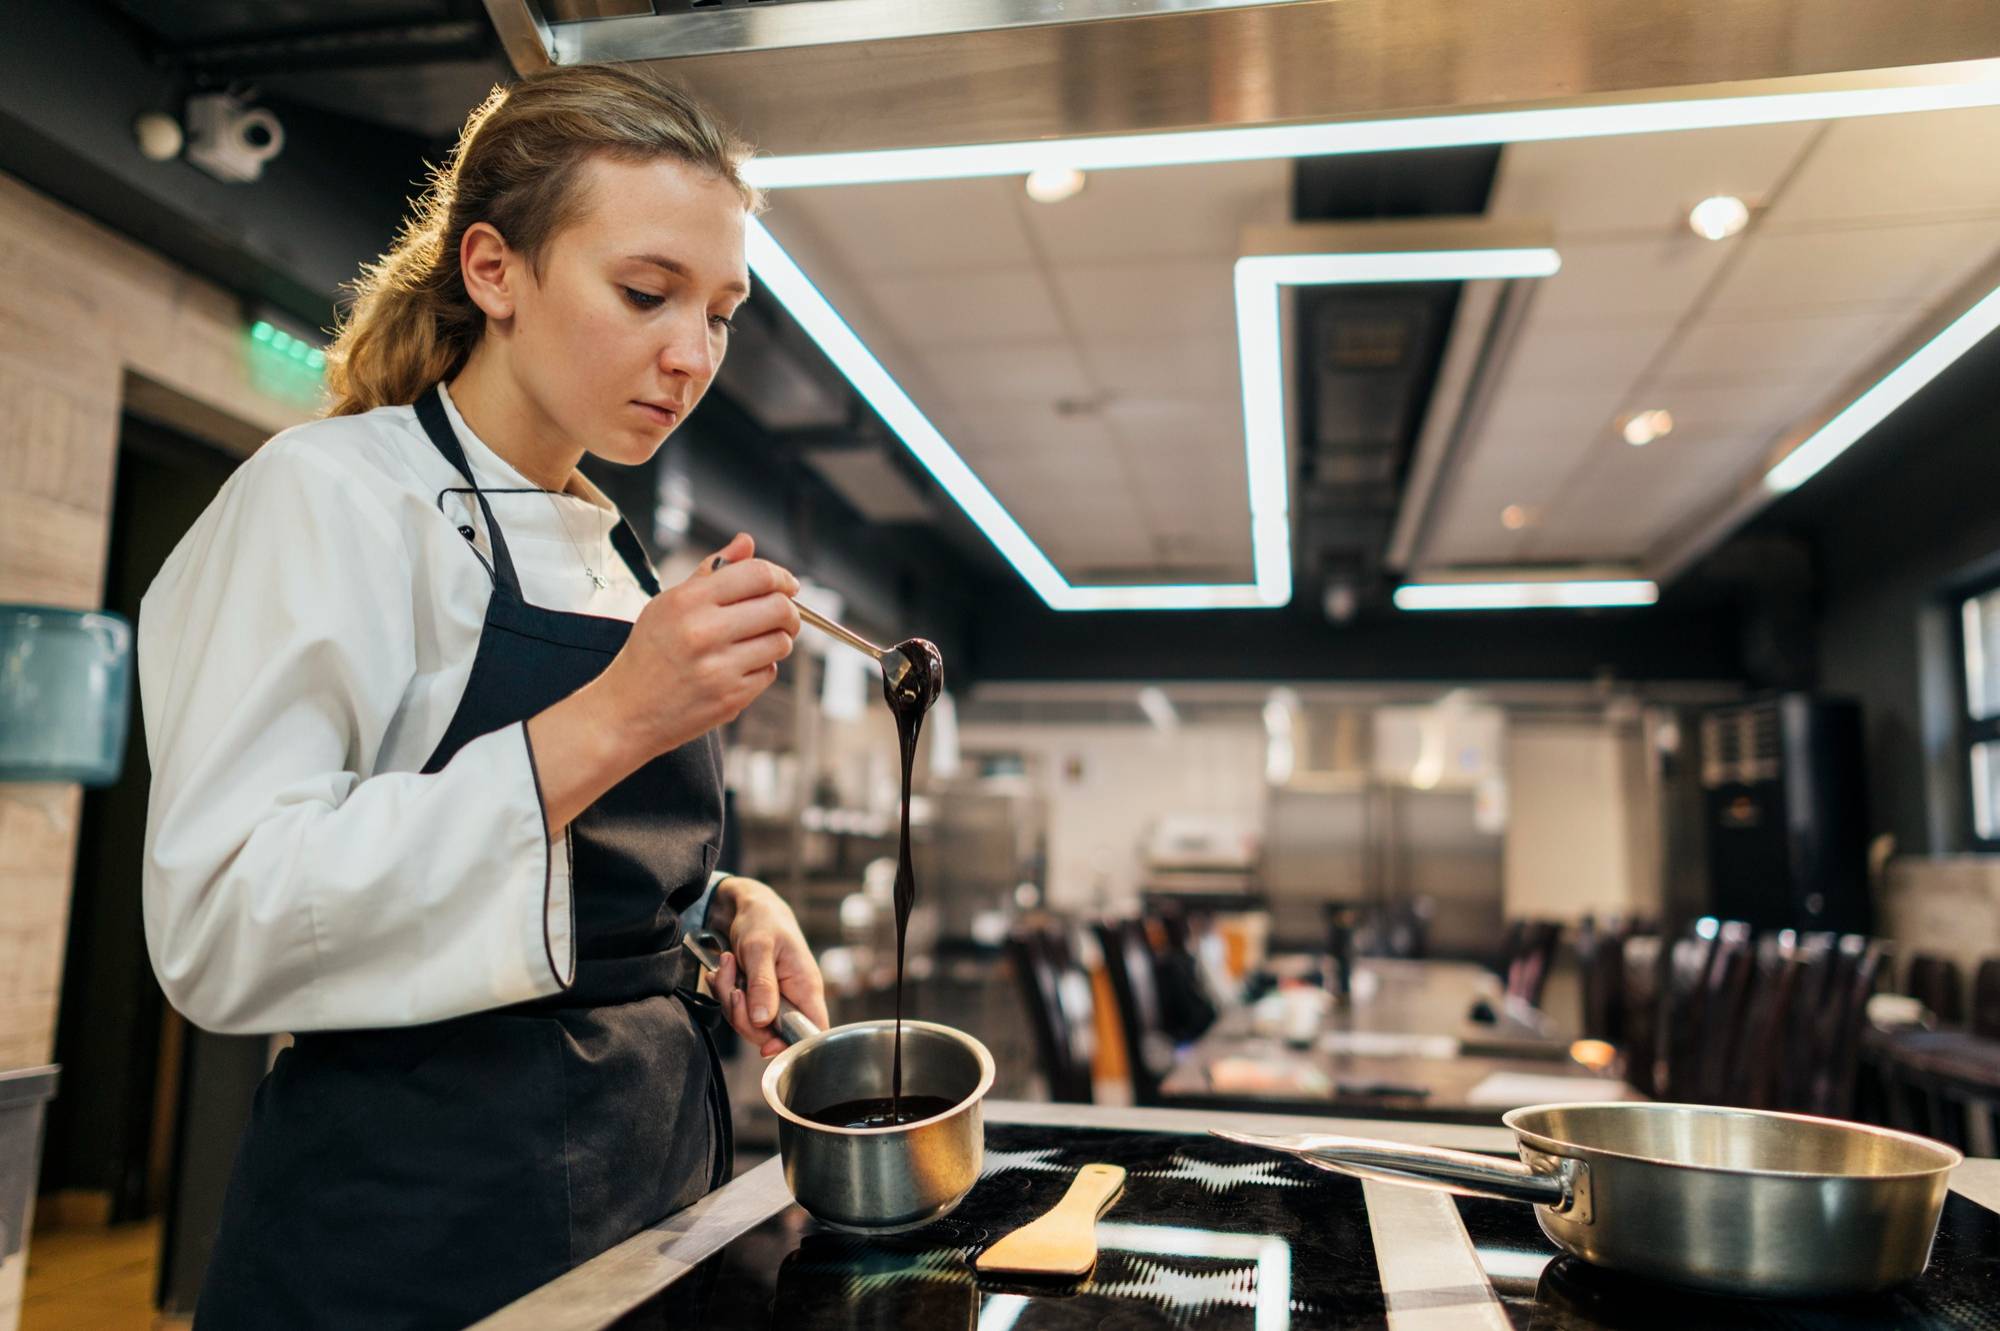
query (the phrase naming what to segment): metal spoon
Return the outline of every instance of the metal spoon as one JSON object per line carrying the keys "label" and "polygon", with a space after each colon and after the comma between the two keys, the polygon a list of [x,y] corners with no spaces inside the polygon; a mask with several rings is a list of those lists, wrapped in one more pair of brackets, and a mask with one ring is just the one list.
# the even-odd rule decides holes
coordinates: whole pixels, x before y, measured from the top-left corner
{"label": "metal spoon", "polygon": [[938,659],[936,649],[924,639],[911,639],[892,648],[883,648],[798,601],[793,600],[802,620],[870,657],[882,667],[886,687],[893,692],[921,689],[926,695],[924,703],[934,702],[941,687],[941,670],[934,668],[932,662]]}

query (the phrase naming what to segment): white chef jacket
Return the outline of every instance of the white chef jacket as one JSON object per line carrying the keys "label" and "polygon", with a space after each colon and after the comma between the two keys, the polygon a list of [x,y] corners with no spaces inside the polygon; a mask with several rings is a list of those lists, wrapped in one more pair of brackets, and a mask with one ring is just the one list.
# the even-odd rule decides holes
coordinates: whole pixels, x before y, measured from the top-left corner
{"label": "white chef jacket", "polygon": [[[280,433],[241,466],[177,546],[141,601],[136,658],[152,779],[143,868],[144,917],[151,960],[168,999],[196,1025],[229,1034],[393,1026],[438,1020],[552,994],[575,974],[567,829],[551,842],[523,722],[466,743],[438,773],[422,774],[464,694],[492,589],[485,522],[463,479],[431,443],[408,405],[306,423]],[[579,473],[563,495],[537,488],[473,434],[446,393],[445,410],[507,541],[527,601],[549,609],[633,620],[649,598],[608,542],[617,509]],[[584,560],[610,582],[598,590]]]}

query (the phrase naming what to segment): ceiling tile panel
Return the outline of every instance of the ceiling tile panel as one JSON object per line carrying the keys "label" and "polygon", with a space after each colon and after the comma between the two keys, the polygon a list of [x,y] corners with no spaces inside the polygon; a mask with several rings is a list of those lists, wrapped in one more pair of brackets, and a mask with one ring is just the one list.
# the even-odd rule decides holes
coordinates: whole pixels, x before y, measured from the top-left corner
{"label": "ceiling tile panel", "polygon": [[1581,382],[1607,385],[1636,382],[1666,345],[1674,330],[1674,321],[1664,318],[1625,327],[1590,329],[1542,327],[1532,315],[1504,371],[1507,390],[1560,390]]}
{"label": "ceiling tile panel", "polygon": [[1198,166],[1102,171],[1089,174],[1081,193],[1055,204],[1038,204],[1028,199],[1018,182],[1011,182],[1019,211],[1044,255],[1058,265],[1127,261],[1142,257],[1211,257],[1237,254],[1241,230],[1247,226],[1288,220],[1292,165],[1283,159]]}
{"label": "ceiling tile panel", "polygon": [[2000,107],[1854,119],[1827,125],[1825,139],[1773,207],[1767,221],[1782,226],[1876,218],[2000,212],[2000,120]]}
{"label": "ceiling tile panel", "polygon": [[[1826,386],[1829,373],[1867,357],[1881,346],[1885,331],[1907,321],[1885,310],[1866,313],[1784,319],[1705,320],[1693,326],[1660,365],[1655,385],[1756,384],[1771,386],[1805,381]],[[1766,393],[1767,402],[1789,401],[1794,394]]]}
{"label": "ceiling tile panel", "polygon": [[1651,136],[1644,140],[1616,137],[1515,145],[1506,150],[1491,206],[1496,215],[1547,217],[1558,229],[1558,243],[1583,236],[1652,231],[1662,235],[1686,232],[1686,215],[1693,204],[1713,194],[1734,194],[1755,202],[1774,188],[1811,142],[1818,127],[1810,123],[1721,129]]}
{"label": "ceiling tile panel", "polygon": [[921,355],[928,373],[959,403],[1032,402],[1049,407],[1060,400],[1088,397],[1093,389],[1084,368],[1066,343],[1040,340],[975,346],[929,347]]}
{"label": "ceiling tile panel", "polygon": [[1731,247],[1701,240],[1685,229],[1648,238],[1570,244],[1558,242],[1562,271],[1536,283],[1534,319],[1541,327],[1559,329],[1653,326],[1679,317],[1727,260]]}
{"label": "ceiling tile panel", "polygon": [[804,219],[828,244],[843,267],[855,276],[897,278],[915,272],[1031,267],[1035,261],[1027,229],[1014,203],[1020,185],[1011,177],[859,186],[838,186],[774,192],[766,223],[779,235],[795,216]]}
{"label": "ceiling tile panel", "polygon": [[1062,266],[1056,271],[1074,327],[1085,339],[1159,337],[1163,335],[1234,338],[1235,318],[1232,257],[1216,256],[1208,259]]}
{"label": "ceiling tile panel", "polygon": [[1052,295],[1037,269],[1028,268],[944,273],[940,272],[870,279],[872,302],[897,320],[901,342],[910,347],[969,347],[1034,339],[1057,344],[1066,336]]}
{"label": "ceiling tile panel", "polygon": [[1171,337],[1085,337],[1083,355],[1099,385],[1116,398],[1207,399],[1230,403],[1240,416],[1241,380],[1237,341],[1233,326],[1224,332],[1192,333]]}
{"label": "ceiling tile panel", "polygon": [[1744,238],[1746,251],[1708,306],[1716,314],[1824,311],[1831,307],[1870,303],[1926,307],[1945,296],[2000,249],[2000,228],[1990,221],[1962,221],[1804,232],[1759,231]]}

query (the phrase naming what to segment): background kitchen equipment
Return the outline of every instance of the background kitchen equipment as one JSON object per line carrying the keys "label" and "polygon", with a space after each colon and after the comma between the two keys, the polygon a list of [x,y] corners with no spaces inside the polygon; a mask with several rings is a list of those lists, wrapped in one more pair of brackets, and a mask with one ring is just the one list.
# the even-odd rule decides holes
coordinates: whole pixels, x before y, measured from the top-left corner
{"label": "background kitchen equipment", "polygon": [[122,768],[129,721],[131,690],[132,630],[124,618],[112,613],[20,604],[0,606],[0,781],[75,782],[96,787],[112,784]]}
{"label": "background kitchen equipment", "polygon": [[1578,1258],[1612,1270],[1717,1292],[1765,1297],[1811,1298],[1876,1292],[1912,1279],[1924,1271],[1959,1151],[1913,1134],[1804,1115],[1677,1104],[1545,1104],[1512,1110],[1502,1120],[1516,1134],[1521,1161],[1511,1162],[1459,1151],[1323,1135],[1272,1136],[1216,1131],[1225,1139],[1287,1152],[1332,1172],[1537,1204],[1536,1217],[1548,1238]]}

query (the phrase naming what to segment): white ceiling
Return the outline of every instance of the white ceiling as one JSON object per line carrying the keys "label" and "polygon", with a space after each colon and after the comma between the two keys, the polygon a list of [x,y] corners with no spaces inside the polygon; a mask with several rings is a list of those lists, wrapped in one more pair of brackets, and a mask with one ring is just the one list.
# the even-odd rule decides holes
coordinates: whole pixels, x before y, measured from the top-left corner
{"label": "white ceiling", "polygon": [[[1779,437],[1872,368],[2000,250],[2000,173],[1972,167],[2000,160],[2000,111],[1983,110],[1516,146],[1505,152],[1490,212],[1551,219],[1564,269],[1536,293],[1494,403],[1457,457],[1442,509],[1415,561],[1421,566],[1647,562],[1759,472]],[[1685,227],[1687,208],[1716,192],[1740,195],[1757,210],[1749,229],[1730,241],[1704,242]],[[1663,406],[1675,416],[1674,433],[1643,448],[1628,447],[1617,432],[1624,413]],[[1510,532],[1500,518],[1510,503],[1539,513],[1537,524]]]}
{"label": "white ceiling", "polygon": [[928,416],[1073,583],[1169,579],[1244,583],[1253,580],[1232,280],[1242,227],[1288,218],[1289,163],[1272,162],[1099,172],[1076,197],[1055,205],[1035,204],[1013,178],[808,189],[776,193],[764,220]]}
{"label": "white ceiling", "polygon": [[[1489,214],[1549,220],[1564,268],[1539,284],[1495,397],[1445,479],[1441,507],[1413,561],[1418,565],[1638,562],[1736,491],[1782,432],[1883,356],[2000,249],[2000,171],[1972,167],[2000,161],[2000,109],[1512,146],[1505,151]],[[778,191],[764,220],[907,391],[1072,582],[1252,579],[1231,271],[1243,226],[1288,220],[1290,163],[1270,162],[1099,172],[1074,200],[1036,205],[1012,178]],[[1738,193],[1758,210],[1749,231],[1729,241],[1704,242],[1686,229],[1687,207],[1711,193]],[[1639,450],[1615,433],[1622,413],[1654,405],[1674,412],[1674,433]],[[1538,513],[1536,525],[1509,532],[1499,516],[1512,503]]]}

